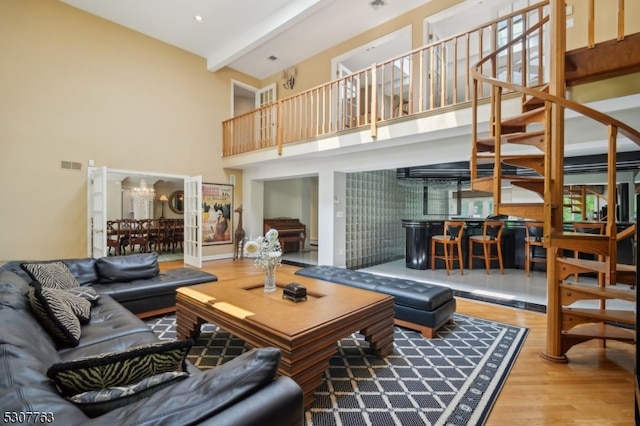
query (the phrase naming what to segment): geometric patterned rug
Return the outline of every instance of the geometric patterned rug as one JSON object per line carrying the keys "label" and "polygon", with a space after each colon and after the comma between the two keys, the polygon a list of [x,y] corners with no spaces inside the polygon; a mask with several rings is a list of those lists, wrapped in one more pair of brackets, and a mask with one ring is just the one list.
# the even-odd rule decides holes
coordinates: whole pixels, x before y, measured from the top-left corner
{"label": "geometric patterned rug", "polygon": [[[395,326],[393,353],[384,358],[379,358],[369,350],[369,345],[358,332],[338,342],[336,353],[330,361],[330,368],[325,372],[322,385],[315,392],[315,402],[305,413],[307,426],[461,425],[483,425],[514,363],[528,333],[528,329],[455,313],[453,322],[442,328],[434,339],[425,339],[418,332]],[[211,324],[203,324],[201,333],[187,358],[200,369],[208,369],[222,364],[248,349],[241,340]],[[175,339],[175,315],[147,320],[160,339]]]}

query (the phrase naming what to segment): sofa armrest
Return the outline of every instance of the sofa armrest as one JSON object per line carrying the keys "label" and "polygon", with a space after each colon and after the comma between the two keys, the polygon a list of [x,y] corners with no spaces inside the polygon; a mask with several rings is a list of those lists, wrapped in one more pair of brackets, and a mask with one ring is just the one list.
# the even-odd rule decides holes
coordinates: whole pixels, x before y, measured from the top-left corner
{"label": "sofa armrest", "polygon": [[251,350],[220,366],[191,376],[176,384],[160,390],[148,398],[111,411],[86,423],[88,425],[135,424],[165,425],[197,424],[217,414],[239,402],[273,382],[280,362],[280,351],[275,348],[261,348]]}
{"label": "sofa armrest", "polygon": [[244,399],[241,404],[236,404],[213,416],[198,424],[205,426],[301,426],[305,425],[303,394],[302,389],[294,380],[286,376],[281,376],[263,388]]}

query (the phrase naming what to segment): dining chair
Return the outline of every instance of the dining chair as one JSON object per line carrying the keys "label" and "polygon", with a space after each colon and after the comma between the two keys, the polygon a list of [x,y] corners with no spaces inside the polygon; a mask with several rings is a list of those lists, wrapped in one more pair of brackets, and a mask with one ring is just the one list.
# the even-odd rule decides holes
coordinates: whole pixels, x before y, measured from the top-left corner
{"label": "dining chair", "polygon": [[135,220],[131,236],[130,245],[131,243],[132,251],[138,244],[140,253],[149,251],[149,232],[150,224],[148,219],[142,219],[138,220]]}
{"label": "dining chair", "polygon": [[[483,227],[483,231],[482,235],[469,236],[468,255],[469,269],[473,269],[473,258],[480,258],[484,259],[487,276],[490,274],[491,260],[498,260],[501,274],[504,274],[504,269],[502,251],[502,245],[501,245],[504,222],[500,221],[485,221]],[[474,254],[474,243],[482,245],[483,254]],[[496,254],[492,254],[492,246],[496,246]]]}
{"label": "dining chair", "polygon": [[[544,226],[542,222],[525,222],[525,268],[526,276],[530,277],[531,263],[546,263],[546,249],[543,245],[543,234]],[[536,250],[540,250],[541,248],[544,253],[544,257],[536,256]]]}
{"label": "dining chair", "polygon": [[114,252],[116,256],[120,254],[121,244],[120,221],[116,220],[109,220],[106,224],[106,235],[107,255],[111,255],[111,248],[114,248]]}
{"label": "dining chair", "polygon": [[[464,275],[463,267],[462,244],[464,225],[464,221],[445,221],[444,226],[443,235],[436,235],[431,237],[431,264],[432,270],[435,270],[435,260],[440,259],[444,261],[447,275],[450,275],[450,271],[453,267],[453,262],[457,261],[460,268],[461,275]],[[436,248],[438,244],[442,244],[444,254],[440,255],[436,254]]]}

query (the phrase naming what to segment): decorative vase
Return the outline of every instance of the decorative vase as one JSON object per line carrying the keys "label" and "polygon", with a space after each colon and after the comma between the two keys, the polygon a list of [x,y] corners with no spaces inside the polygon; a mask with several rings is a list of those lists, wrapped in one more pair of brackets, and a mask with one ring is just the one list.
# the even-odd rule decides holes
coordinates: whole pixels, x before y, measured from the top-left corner
{"label": "decorative vase", "polygon": [[276,286],[275,271],[275,265],[269,265],[264,268],[264,293],[270,293],[275,292],[277,288]]}

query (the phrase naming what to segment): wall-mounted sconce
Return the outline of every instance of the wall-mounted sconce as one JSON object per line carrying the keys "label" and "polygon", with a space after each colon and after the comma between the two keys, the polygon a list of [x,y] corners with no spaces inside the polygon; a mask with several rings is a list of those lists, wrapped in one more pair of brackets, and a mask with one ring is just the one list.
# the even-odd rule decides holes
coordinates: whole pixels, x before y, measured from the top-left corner
{"label": "wall-mounted sconce", "polygon": [[296,70],[295,66],[293,66],[283,70],[281,79],[282,81],[282,85],[286,90],[290,90],[293,89],[295,82]]}

